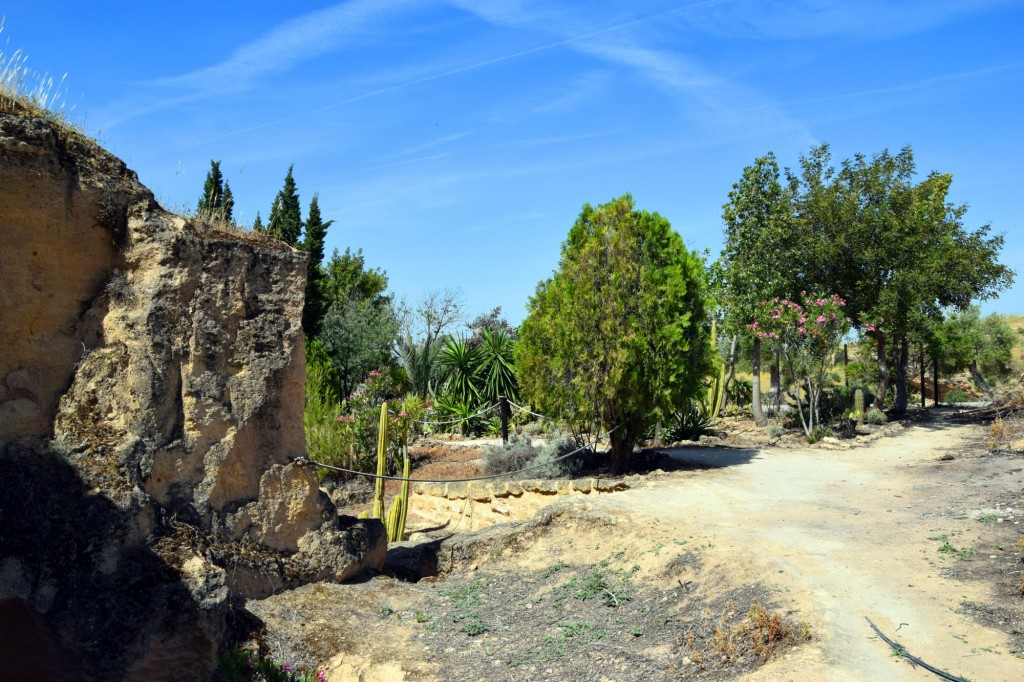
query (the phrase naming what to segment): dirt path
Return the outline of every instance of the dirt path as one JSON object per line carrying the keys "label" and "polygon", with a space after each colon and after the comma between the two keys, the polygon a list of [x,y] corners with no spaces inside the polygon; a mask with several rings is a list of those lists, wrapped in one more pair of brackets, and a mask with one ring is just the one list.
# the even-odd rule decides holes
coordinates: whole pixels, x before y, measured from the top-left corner
{"label": "dirt path", "polygon": [[[959,453],[984,435],[980,426],[941,423],[909,427],[901,435],[876,442],[872,447],[839,452],[814,449],[743,451],[692,449],[676,451],[673,457],[719,468],[682,474],[641,489],[605,496],[594,502],[650,528],[651,538],[697,541],[734,581],[760,581],[779,589],[795,620],[808,622],[815,639],[748,676],[752,680],[916,680],[939,679],[894,657],[889,647],[876,637],[863,618],[868,615],[889,637],[899,640],[912,653],[932,665],[972,680],[1024,680],[1024,661],[1008,652],[1007,636],[956,613],[962,601],[987,598],[986,584],[949,579],[942,572],[959,558],[938,552],[942,538],[953,538],[951,544],[966,546],[978,521],[967,517],[964,507],[992,492],[1024,491],[1021,469],[974,457],[939,462],[944,453]],[[980,547],[970,560],[987,561],[991,548]]]}

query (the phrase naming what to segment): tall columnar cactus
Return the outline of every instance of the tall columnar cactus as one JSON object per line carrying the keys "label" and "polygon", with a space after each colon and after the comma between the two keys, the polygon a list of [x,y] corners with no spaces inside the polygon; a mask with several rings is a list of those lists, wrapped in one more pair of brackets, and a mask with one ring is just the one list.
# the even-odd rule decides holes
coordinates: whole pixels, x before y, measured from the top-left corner
{"label": "tall columnar cactus", "polygon": [[854,396],[854,415],[856,420],[856,424],[858,427],[862,426],[865,414],[864,407],[864,393],[862,389],[856,389]]}
{"label": "tall columnar cactus", "polygon": [[725,365],[718,356],[717,335],[717,322],[712,319],[711,336],[711,348],[715,363],[718,369],[717,375],[713,377],[710,390],[708,410],[712,419],[717,419],[719,415],[722,404],[726,370]]}
{"label": "tall columnar cactus", "polygon": [[410,460],[406,450],[403,467],[403,480],[400,494],[394,499],[387,516],[386,525],[389,542],[401,541],[404,536],[405,525],[408,511]]}
{"label": "tall columnar cactus", "polygon": [[384,486],[385,482],[383,478],[386,472],[387,435],[388,423],[388,417],[387,402],[381,404],[381,413],[379,427],[377,450],[377,477],[375,487],[375,492],[373,512],[373,518],[384,519]]}

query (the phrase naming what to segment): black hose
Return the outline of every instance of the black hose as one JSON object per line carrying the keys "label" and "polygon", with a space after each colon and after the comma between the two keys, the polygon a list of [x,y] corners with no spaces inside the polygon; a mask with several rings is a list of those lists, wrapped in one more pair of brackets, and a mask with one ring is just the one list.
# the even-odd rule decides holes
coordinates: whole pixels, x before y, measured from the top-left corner
{"label": "black hose", "polygon": [[872,621],[865,615],[865,619],[876,633],[888,644],[889,644],[898,655],[906,658],[915,664],[919,665],[940,677],[953,682],[970,682],[964,678],[957,677],[930,665],[918,658],[912,655],[901,645],[886,637]]}

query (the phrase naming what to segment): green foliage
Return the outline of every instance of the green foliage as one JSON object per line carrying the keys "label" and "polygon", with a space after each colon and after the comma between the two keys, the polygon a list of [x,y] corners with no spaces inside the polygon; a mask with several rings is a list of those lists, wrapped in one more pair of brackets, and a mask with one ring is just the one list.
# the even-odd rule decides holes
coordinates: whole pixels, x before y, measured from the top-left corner
{"label": "green foliage", "polygon": [[593,450],[588,448],[584,449],[576,439],[571,436],[561,436],[549,440],[543,447],[533,463],[535,465],[548,465],[530,472],[531,476],[552,479],[577,477],[583,470],[589,457],[593,455]]}
{"label": "green foliage", "polygon": [[340,403],[331,386],[330,365],[322,358],[314,357],[307,362],[307,372],[305,388],[305,400],[303,416],[307,456],[312,460],[335,466],[358,469],[360,456],[356,443],[337,422],[341,410]]}
{"label": "green foliage", "polygon": [[952,389],[945,394],[945,402],[952,404],[957,404],[970,402],[974,399],[971,395],[960,389]]}
{"label": "green foliage", "polygon": [[508,473],[518,471],[534,463],[540,451],[534,446],[530,439],[521,437],[516,434],[510,434],[508,446],[499,445],[486,447],[483,456],[483,469],[486,474]]}
{"label": "green foliage", "polygon": [[691,401],[686,408],[672,413],[663,424],[661,439],[666,442],[697,441],[700,436],[710,433],[710,428],[714,420],[710,411],[698,401]]}
{"label": "green foliage", "polygon": [[465,436],[480,435],[486,427],[488,421],[479,412],[478,406],[469,400],[459,400],[450,395],[444,394],[436,397],[433,406],[430,417],[430,421],[443,423],[436,426],[436,430],[444,432],[460,433]]}
{"label": "green foliage", "polygon": [[308,337],[315,337],[319,334],[321,322],[331,303],[326,280],[327,273],[322,262],[324,257],[324,242],[328,229],[334,221],[323,221],[319,206],[319,195],[314,193],[309,208],[302,248],[310,254],[307,266],[307,279],[303,312],[303,327]]}
{"label": "green foliage", "polygon": [[1003,380],[1012,375],[1013,352],[1020,338],[1002,316],[994,313],[982,318],[979,306],[971,306],[961,312],[952,312],[936,330],[934,347],[942,359],[942,370],[946,375],[969,370],[979,390],[989,395],[993,391],[988,383]]}
{"label": "green foliage", "polygon": [[210,216],[221,206],[223,191],[223,178],[220,169],[220,161],[211,160],[211,168],[206,178],[202,193],[197,203],[197,213],[202,216]]}
{"label": "green foliage", "polygon": [[506,328],[498,326],[480,330],[478,343],[479,355],[479,363],[476,375],[476,381],[481,398],[487,404],[496,404],[501,395],[514,402],[518,402],[518,383],[516,378],[514,361],[515,345],[515,336]]}
{"label": "green foliage", "polygon": [[437,355],[436,364],[439,370],[443,391],[450,400],[475,406],[480,400],[480,394],[475,384],[475,379],[480,367],[481,356],[478,348],[468,342],[466,338],[461,336],[457,337],[448,336],[443,339],[443,344]]}
{"label": "green foliage", "polygon": [[703,262],[685,248],[681,238],[660,215],[634,210],[632,197],[627,195],[599,207],[585,206],[563,245],[559,267],[551,278],[540,283],[528,306],[529,315],[522,326],[515,352],[522,395],[546,413],[559,416],[581,430],[618,427],[611,435],[612,466],[616,472],[625,470],[633,447],[654,414],[677,411],[696,395],[711,366],[705,317],[705,290]]}
{"label": "green foliage", "polygon": [[[1010,286],[1014,273],[996,260],[1004,242],[1002,236],[990,236],[988,225],[969,233],[962,225],[966,207],[947,202],[952,176],[933,172],[917,185],[913,181],[916,169],[911,149],[907,147],[894,156],[885,151],[868,158],[862,155],[843,161],[838,171],[832,167],[828,145],[821,145],[801,159],[801,174],[791,177],[802,234],[808,241],[808,257],[796,265],[817,286],[841,293],[848,302],[848,314],[863,330],[870,332],[879,346],[879,358],[886,359],[888,345],[904,349],[911,338],[923,336],[946,307],[965,308],[975,299],[985,299]],[[906,406],[906,363],[901,359],[897,364],[897,400],[894,409],[901,412]]]}
{"label": "green foliage", "polygon": [[[438,345],[429,337],[418,343],[411,335],[407,334],[397,340],[396,350],[400,365],[403,370],[408,387],[416,395],[426,398],[434,393],[434,383],[437,370]],[[445,421],[447,420],[436,416],[435,421]],[[443,410],[439,400],[436,409]],[[472,405],[468,404],[467,410],[472,413]],[[445,407],[449,405],[451,401],[445,401]]]}
{"label": "green foliage", "polygon": [[[801,302],[775,299],[761,304],[756,311],[755,320],[751,325],[758,337],[771,340],[780,350],[788,372],[794,381],[798,412],[806,435],[810,438],[823,423],[820,408],[820,398],[830,371],[835,363],[835,357],[850,323],[845,314],[845,302],[839,295],[825,296],[813,293],[801,292]],[[806,397],[806,412],[804,408],[804,397]]]}
{"label": "green foliage", "polygon": [[231,651],[218,655],[220,673],[227,682],[325,682],[326,676],[324,672],[305,669],[283,662],[245,651],[236,646]]}
{"label": "green foliage", "polygon": [[293,174],[294,165],[290,165],[282,188],[276,196],[271,209],[267,230],[268,234],[292,246],[298,246],[303,226],[299,197]]}
{"label": "green foliage", "polygon": [[[317,337],[327,352],[334,367],[341,396],[348,396],[370,371],[384,366],[390,362],[392,348],[399,324],[391,299],[386,293],[388,281],[383,271],[367,268],[361,250],[354,253],[347,249],[344,254],[334,251],[317,286],[323,295],[323,303],[329,305],[319,325]],[[314,199],[310,213],[311,219],[320,213]],[[311,249],[317,248],[315,242],[307,242]],[[315,232],[307,236],[316,236]]]}
{"label": "green foliage", "polygon": [[884,424],[887,420],[885,413],[875,407],[871,407],[865,415],[864,417],[864,421],[869,424],[876,425]]}
{"label": "green foliage", "polygon": [[385,365],[390,361],[392,344],[400,326],[389,303],[358,298],[353,296],[340,299],[332,303],[323,319],[318,339],[332,364],[338,384],[339,393],[344,396],[351,395],[355,388],[372,370]]}

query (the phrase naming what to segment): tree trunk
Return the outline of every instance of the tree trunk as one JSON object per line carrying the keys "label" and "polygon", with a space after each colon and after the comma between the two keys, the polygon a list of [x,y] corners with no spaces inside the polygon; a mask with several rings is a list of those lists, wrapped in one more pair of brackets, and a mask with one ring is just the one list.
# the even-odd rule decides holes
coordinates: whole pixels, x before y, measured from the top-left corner
{"label": "tree trunk", "polygon": [[932,359],[933,367],[933,397],[934,405],[936,406],[940,405],[939,388],[938,357],[934,355]]}
{"label": "tree trunk", "polygon": [[921,407],[926,409],[926,378],[925,374],[926,360],[923,344],[919,345],[920,351],[920,385]]}
{"label": "tree trunk", "polygon": [[722,389],[722,396],[720,406],[720,411],[724,409],[727,403],[728,388],[735,375],[735,363],[738,334],[733,334],[730,344],[730,349],[728,359],[728,367],[727,372]]}
{"label": "tree trunk", "polygon": [[624,474],[628,469],[630,457],[635,443],[635,437],[626,431],[628,427],[624,426],[610,433],[610,450],[612,474],[617,475]]}
{"label": "tree trunk", "polygon": [[760,371],[761,339],[755,335],[753,341],[752,364],[752,410],[754,421],[758,426],[763,427],[767,425],[767,418],[763,412],[761,398],[761,382]]}
{"label": "tree trunk", "polygon": [[770,393],[773,394],[772,403],[775,411],[778,411],[782,403],[781,368],[781,352],[777,347],[773,354],[773,360],[770,369]]}
{"label": "tree trunk", "polygon": [[973,380],[977,388],[984,393],[987,398],[992,399],[995,394],[995,390],[987,381],[983,376],[978,368],[976,360],[973,360],[969,366],[969,370]]}
{"label": "tree trunk", "polygon": [[906,412],[908,401],[908,384],[909,346],[909,342],[905,337],[899,341],[899,353],[896,370],[896,399],[893,411],[897,414],[902,414]]}
{"label": "tree trunk", "polygon": [[877,353],[879,373],[880,377],[878,390],[873,405],[877,409],[881,410],[883,406],[885,395],[888,390],[890,382],[890,377],[887,358],[886,340],[884,335],[879,332],[877,347]]}

